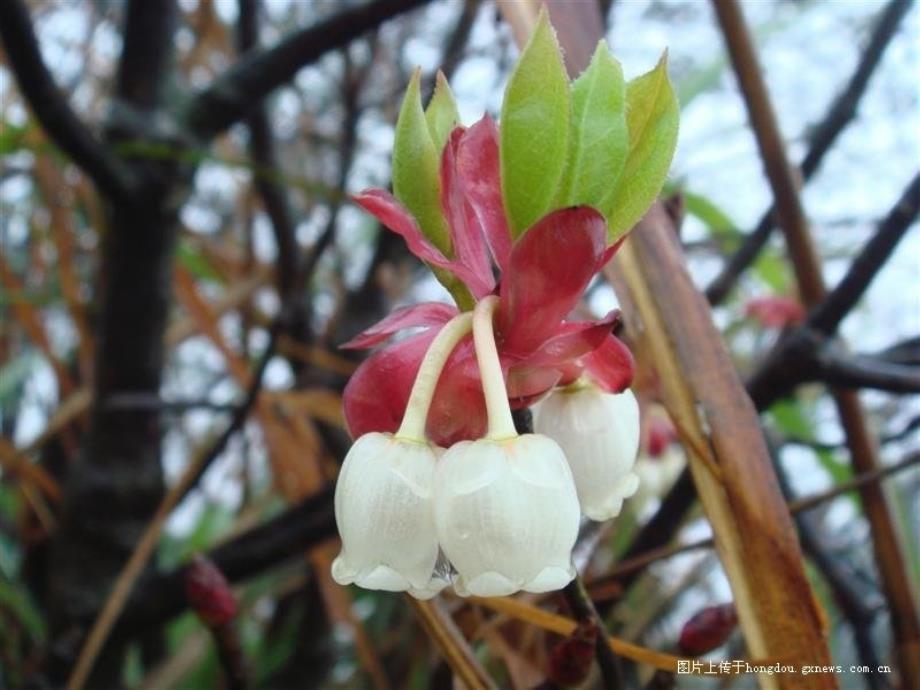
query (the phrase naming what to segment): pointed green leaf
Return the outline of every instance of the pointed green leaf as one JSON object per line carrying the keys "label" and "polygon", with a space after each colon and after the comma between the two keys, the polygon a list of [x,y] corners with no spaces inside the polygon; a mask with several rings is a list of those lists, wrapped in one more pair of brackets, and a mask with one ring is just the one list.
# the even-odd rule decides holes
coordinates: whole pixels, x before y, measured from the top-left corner
{"label": "pointed green leaf", "polygon": [[513,235],[517,237],[549,211],[554,200],[565,167],[568,148],[571,97],[568,78],[556,38],[544,9],[536,27],[511,76],[505,92],[500,121],[500,150],[503,200]]}
{"label": "pointed green leaf", "polygon": [[421,103],[420,90],[420,70],[417,70],[410,81],[401,108],[396,126],[393,156],[393,184],[395,196],[413,215],[424,233],[434,245],[447,256],[451,256],[451,245],[447,226],[440,203],[439,159]]}
{"label": "pointed green leaf", "polygon": [[602,202],[600,208],[608,220],[610,242],[615,241],[629,230],[644,214],[657,196],[666,178],[676,146],[678,129],[679,107],[667,73],[667,53],[653,70],[629,82],[626,94],[627,123],[629,134],[629,150],[623,171],[616,185]]}
{"label": "pointed green leaf", "polygon": [[456,103],[446,78],[442,72],[438,70],[435,85],[432,97],[425,112],[425,115],[431,138],[440,157],[451,131],[459,124],[460,120]]}
{"label": "pointed green leaf", "polygon": [[625,111],[625,85],[620,64],[611,56],[605,41],[600,41],[588,68],[572,85],[572,114],[570,148],[566,170],[560,188],[557,206],[585,204],[597,207],[616,182],[623,168],[628,148],[628,135]]}

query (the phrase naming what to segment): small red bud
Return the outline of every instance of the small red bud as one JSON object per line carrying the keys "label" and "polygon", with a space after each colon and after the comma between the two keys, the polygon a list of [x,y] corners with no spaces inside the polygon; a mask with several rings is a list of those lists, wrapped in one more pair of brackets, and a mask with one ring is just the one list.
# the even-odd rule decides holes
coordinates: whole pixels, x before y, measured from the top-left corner
{"label": "small red bud", "polygon": [[579,624],[570,636],[556,645],[550,655],[548,665],[547,678],[558,685],[565,687],[576,686],[584,682],[589,673],[594,659],[598,630],[596,624],[593,621]]}
{"label": "small red bud", "polygon": [[745,307],[746,316],[756,319],[764,328],[781,328],[802,323],[806,316],[803,306],[793,298],[781,296],[769,296],[750,300]]}
{"label": "small red bud", "polygon": [[196,554],[186,573],[185,580],[185,590],[188,603],[202,621],[211,628],[222,626],[233,620],[237,612],[237,602],[228,581],[214,563],[200,554]]}
{"label": "small red bud", "polygon": [[648,455],[654,458],[660,457],[671,443],[677,438],[675,429],[671,421],[664,417],[656,415],[650,415],[648,422],[647,451]]}
{"label": "small red bud", "polygon": [[729,637],[737,625],[738,620],[734,604],[729,603],[705,608],[694,615],[685,623],[680,633],[679,644],[680,651],[684,654],[690,656],[698,656],[721,646]]}

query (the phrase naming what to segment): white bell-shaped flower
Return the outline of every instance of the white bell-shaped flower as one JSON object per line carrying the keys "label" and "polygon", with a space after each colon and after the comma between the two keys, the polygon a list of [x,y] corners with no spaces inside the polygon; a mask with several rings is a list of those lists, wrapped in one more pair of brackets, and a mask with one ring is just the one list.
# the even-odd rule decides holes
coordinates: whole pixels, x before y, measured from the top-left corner
{"label": "white bell-shaped flower", "polygon": [[427,443],[404,439],[383,433],[370,433],[359,438],[347,454],[337,482],[335,497],[335,515],[342,541],[342,551],[332,564],[332,577],[340,584],[354,583],[364,588],[394,591],[408,591],[418,598],[430,598],[447,584],[444,578],[432,577],[439,552],[432,511],[432,498],[438,449]]}
{"label": "white bell-shaped flower", "polygon": [[534,419],[535,430],[554,439],[563,449],[572,471],[582,511],[590,519],[600,521],[607,520],[619,514],[624,499],[633,495],[638,488],[639,478],[633,471],[638,449],[640,434],[638,402],[629,389],[619,394],[609,394],[590,383],[556,391],[538,405]]}
{"label": "white bell-shaped flower", "polygon": [[550,438],[535,433],[501,440],[484,439],[458,443],[445,452],[438,463],[434,508],[438,536],[442,549],[457,571],[453,586],[458,595],[503,596],[519,591],[542,592],[563,588],[575,576],[570,556],[579,529],[579,506],[571,473],[561,448]]}

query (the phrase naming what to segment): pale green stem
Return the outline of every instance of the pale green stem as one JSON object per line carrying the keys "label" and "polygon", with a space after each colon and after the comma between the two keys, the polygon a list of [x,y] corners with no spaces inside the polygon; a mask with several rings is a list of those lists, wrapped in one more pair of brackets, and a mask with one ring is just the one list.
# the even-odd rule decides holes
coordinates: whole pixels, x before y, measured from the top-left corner
{"label": "pale green stem", "polygon": [[457,345],[471,330],[473,319],[472,313],[466,312],[455,317],[444,325],[429,347],[423,359],[411,391],[402,423],[395,436],[400,439],[424,443],[426,439],[425,428],[429,411],[440,375],[450,355]]}
{"label": "pale green stem", "polygon": [[493,440],[503,440],[517,436],[508,400],[507,392],[495,341],[493,325],[493,315],[499,303],[499,297],[489,296],[480,301],[474,309],[473,322],[473,333],[476,356],[482,382],[488,418],[488,427],[487,438]]}

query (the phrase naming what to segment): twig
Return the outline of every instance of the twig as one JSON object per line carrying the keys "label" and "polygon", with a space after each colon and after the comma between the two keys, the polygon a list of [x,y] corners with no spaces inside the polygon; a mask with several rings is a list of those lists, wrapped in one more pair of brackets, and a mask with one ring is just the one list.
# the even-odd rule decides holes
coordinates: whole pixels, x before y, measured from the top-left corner
{"label": "twig", "polygon": [[[294,225],[287,197],[277,177],[264,175],[254,177],[254,183],[260,195],[266,212],[270,219],[278,251],[277,266],[277,277],[279,293],[283,302],[293,292],[296,277],[298,252]],[[248,117],[250,158],[262,169],[274,170],[278,167],[269,124],[267,107],[264,102],[258,102]],[[259,0],[239,0],[239,25],[237,41],[238,48],[244,56],[258,47],[258,16],[260,5]]]}
{"label": "twig", "polygon": [[431,601],[420,601],[406,595],[406,598],[422,625],[442,652],[447,662],[462,684],[470,690],[488,690],[498,687],[479,663],[463,636],[450,616],[436,599]]}
{"label": "twig", "polygon": [[[826,294],[821,269],[782,140],[748,29],[736,0],[712,0],[741,90],[775,200],[777,214],[792,261],[800,293],[806,306],[814,309]],[[920,686],[920,620],[903,552],[886,498],[878,485],[873,483],[862,488],[861,496],[873,538],[872,543],[890,613],[899,668],[906,686]],[[845,432],[854,468],[859,473],[873,472],[880,465],[874,440],[871,435],[857,393],[838,389],[833,394],[840,420]]]}
{"label": "twig", "polygon": [[813,378],[836,388],[863,389],[872,389],[904,394],[920,393],[920,366],[912,366],[889,363],[867,355],[851,355],[844,352],[838,347],[830,345],[821,350],[816,357],[819,367]]}
{"label": "twig", "polygon": [[192,98],[186,109],[186,121],[190,130],[203,140],[211,138],[242,118],[249,112],[253,104],[259,102],[275,89],[289,81],[299,70],[333,49],[344,45],[367,31],[398,15],[422,4],[428,0],[374,0],[366,4],[341,11],[332,17],[293,33],[271,48],[253,51],[215,80],[213,84]]}
{"label": "twig", "polygon": [[917,217],[920,206],[920,174],[916,174],[876,232],[853,262],[844,277],[838,284],[814,310],[807,321],[809,326],[829,335],[835,332],[842,319],[852,310],[880,269],[889,258],[898,244]]}
{"label": "twig", "polygon": [[137,579],[156,547],[162,528],[173,509],[190,488],[194,486],[209,466],[223,451],[232,436],[241,428],[258,397],[267,365],[273,355],[281,322],[280,318],[272,330],[269,342],[255,371],[244,401],[239,407],[225,430],[206,451],[190,462],[177,482],[163,498],[128,560],[122,569],[105,604],[97,617],[84,643],[67,683],[67,690],[80,690],[88,678],[95,661],[124,606]]}
{"label": "twig", "polygon": [[[692,542],[672,544],[649,549],[628,559],[624,559],[601,577],[592,580],[589,584],[589,590],[598,589],[613,581],[620,583],[625,589],[649,564],[686,552],[712,547],[714,542],[712,538],[704,538]],[[788,503],[788,510],[794,515],[809,511],[825,503],[859,488],[867,484],[877,482],[920,464],[920,453],[913,453],[901,461],[853,478],[822,492],[794,500]]]}
{"label": "twig", "polygon": [[[855,116],[858,104],[866,90],[867,85],[889,43],[896,33],[902,19],[912,5],[912,0],[891,0],[882,13],[874,29],[870,40],[847,86],[834,102],[821,122],[809,137],[809,149],[799,168],[804,181],[809,181],[839,135]],[[741,245],[726,262],[718,276],[710,283],[705,292],[710,304],[717,305],[725,299],[740,276],[753,261],[766,244],[775,226],[774,211],[772,205],[764,214],[754,230],[745,237]]]}
{"label": "twig", "polygon": [[128,166],[112,155],[91,133],[74,112],[56,85],[42,58],[26,6],[21,0],[8,0],[0,4],[0,38],[19,87],[39,121],[55,143],[94,180],[103,194],[112,199],[130,198],[136,190],[138,182]]}
{"label": "twig", "polygon": [[[306,551],[337,534],[333,506],[333,490],[331,485],[262,524],[238,535],[210,551],[207,556],[224,574],[231,583],[239,582],[301,556]],[[186,606],[183,584],[188,567],[188,563],[170,572],[157,575],[140,583],[132,596],[116,629],[116,633],[123,636],[131,636],[144,629],[161,624],[182,612]]]}

